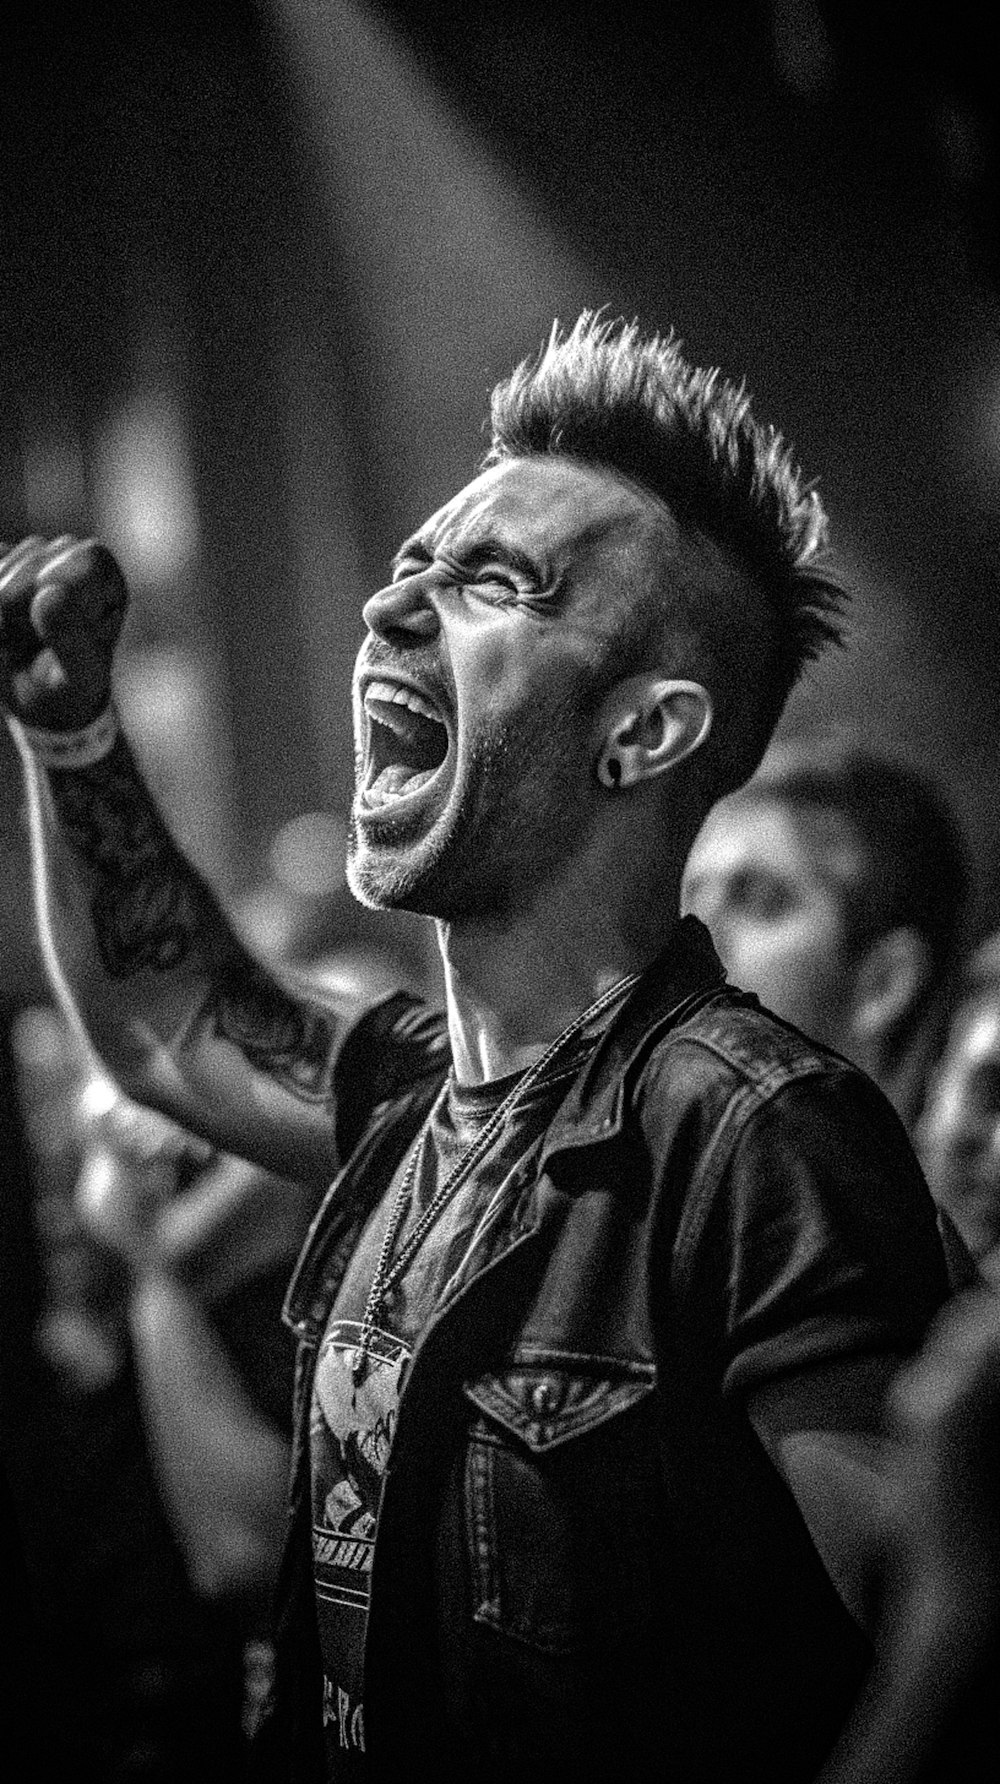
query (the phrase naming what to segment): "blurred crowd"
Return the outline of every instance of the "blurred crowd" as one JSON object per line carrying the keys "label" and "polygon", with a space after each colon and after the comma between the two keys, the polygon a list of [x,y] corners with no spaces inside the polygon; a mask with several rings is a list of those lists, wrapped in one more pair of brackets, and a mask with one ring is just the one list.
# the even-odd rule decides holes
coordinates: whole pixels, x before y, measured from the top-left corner
{"label": "blurred crowd", "polygon": [[[101,1784],[218,1784],[246,1777],[248,1744],[270,1683],[269,1607],[283,1534],[294,1354],[280,1315],[286,1283],[327,1184],[283,1182],[211,1148],[121,1097],[39,983],[6,1000],[0,1045],[0,1116],[9,1192],[3,1199],[5,1516],[24,1635],[10,1701],[28,1705],[44,1680],[43,1731],[54,1773]],[[714,808],[687,862],[684,904],[707,924],[730,978],[782,1018],[863,1068],[884,1089],[915,1145],[936,1204],[955,1297],[925,1355],[913,1359],[887,1412],[887,1429],[927,1462],[949,1407],[986,1485],[984,1500],[951,1521],[973,1547],[948,1562],[968,1575],[963,1618],[998,1574],[983,1546],[1000,1528],[1000,1322],[995,1294],[1000,1254],[1000,935],[969,936],[972,852],[943,793],[910,765],[843,741],[797,739],[774,747],[752,782]],[[914,1724],[912,1694],[925,1689],[924,1655],[909,1653],[907,1698],[897,1678],[856,1747],[831,1761],[829,1784],[891,1778]],[[956,1719],[952,1702],[937,1776],[984,1778],[999,1753],[991,1695],[978,1660]],[[348,948],[308,962],[328,987],[374,999],[414,980],[406,962]],[[885,1606],[889,1672],[899,1602]],[[264,931],[253,939],[264,954],[279,943]],[[902,1569],[901,1599],[918,1589]]]}
{"label": "blurred crowd", "polygon": [[[0,1723],[0,1738],[30,1740],[36,1779],[71,1777],[89,1784],[231,1784],[247,1776],[249,1743],[271,1679],[268,1611],[284,1532],[295,1348],[280,1316],[287,1281],[326,1183],[290,1183],[224,1155],[119,1093],[56,1003],[40,970],[10,980],[0,1048],[5,1196],[0,1198],[5,1315],[1,1322],[5,1626],[17,1643]],[[413,982],[412,961],[356,945],[319,954],[294,900],[267,883],[232,913],[260,953],[298,962],[301,950],[328,992],[374,999]]]}

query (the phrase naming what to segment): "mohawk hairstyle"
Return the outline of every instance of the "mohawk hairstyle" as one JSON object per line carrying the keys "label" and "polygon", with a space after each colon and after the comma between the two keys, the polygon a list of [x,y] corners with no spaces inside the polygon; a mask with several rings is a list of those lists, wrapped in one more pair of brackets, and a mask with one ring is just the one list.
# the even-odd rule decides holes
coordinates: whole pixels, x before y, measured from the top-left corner
{"label": "mohawk hairstyle", "polygon": [[512,457],[561,454],[618,471],[665,502],[682,531],[707,537],[733,557],[759,589],[770,624],[773,669],[744,748],[733,751],[740,765],[725,777],[732,786],[756,767],[789,693],[805,667],[826,645],[843,643],[842,617],[849,599],[835,571],[829,547],[827,519],[814,485],[806,483],[779,433],[756,422],[745,386],[725,380],[717,369],[696,368],[686,360],[673,333],[643,337],[636,323],[585,310],[567,333],[556,320],[547,342],[534,358],[525,359],[491,394],[491,441],[482,469]]}

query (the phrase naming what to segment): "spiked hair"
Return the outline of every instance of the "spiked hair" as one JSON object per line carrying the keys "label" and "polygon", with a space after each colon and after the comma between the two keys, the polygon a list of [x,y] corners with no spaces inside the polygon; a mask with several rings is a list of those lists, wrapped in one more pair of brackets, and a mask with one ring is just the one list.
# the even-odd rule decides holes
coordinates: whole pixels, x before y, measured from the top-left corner
{"label": "spiked hair", "polygon": [[741,783],[758,765],[789,693],[806,665],[828,645],[842,643],[847,595],[836,574],[829,547],[827,518],[814,485],[806,483],[779,433],[755,420],[745,386],[687,362],[673,334],[642,337],[638,325],[585,310],[567,332],[556,322],[539,354],[522,362],[493,392],[490,413],[491,441],[482,469],[514,457],[559,454],[613,470],[648,490],[667,505],[683,537],[711,541],[748,579],[760,598],[767,644],[765,671],[748,706],[746,648],[722,588],[684,586],[683,570],[661,591],[660,616],[665,628],[681,609],[714,660],[721,683],[723,728],[730,736],[716,738],[716,794]]}

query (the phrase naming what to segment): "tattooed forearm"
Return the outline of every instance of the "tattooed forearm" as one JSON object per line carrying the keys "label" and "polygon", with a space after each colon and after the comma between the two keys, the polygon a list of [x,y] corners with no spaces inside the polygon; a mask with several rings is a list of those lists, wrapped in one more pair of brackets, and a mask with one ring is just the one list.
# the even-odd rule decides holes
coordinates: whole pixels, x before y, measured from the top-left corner
{"label": "tattooed forearm", "polygon": [[303,1100],[324,1101],[330,1097],[337,1030],[336,1018],[285,991],[238,941],[213,895],[176,847],[147,792],[125,739],[119,739],[110,755],[91,768],[49,775],[52,799],[62,831],[89,880],[90,913],[99,957],[108,977],[121,983],[148,970],[161,975],[188,968],[204,979],[203,1008],[217,1034],[234,1044],[255,1067],[279,1081]]}
{"label": "tattooed forearm", "polygon": [[224,926],[215,901],[177,850],[143,785],[126,742],[120,738],[109,756],[91,768],[50,774],[52,799],[64,836],[91,877],[91,912],[95,940],[104,969],[112,979],[126,979],[146,968],[167,972],[184,964],[195,952],[202,958]]}
{"label": "tattooed forearm", "polygon": [[235,1044],[256,1067],[282,1082],[304,1100],[323,1102],[331,1099],[338,1024],[333,1016],[319,1007],[293,1000],[252,961],[245,962],[241,970],[226,975],[217,986],[213,1000],[213,1018],[218,1032]]}

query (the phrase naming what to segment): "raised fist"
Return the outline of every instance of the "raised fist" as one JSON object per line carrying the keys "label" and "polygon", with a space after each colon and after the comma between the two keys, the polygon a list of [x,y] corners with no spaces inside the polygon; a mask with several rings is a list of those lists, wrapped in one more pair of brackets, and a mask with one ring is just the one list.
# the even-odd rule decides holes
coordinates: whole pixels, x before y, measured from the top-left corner
{"label": "raised fist", "polygon": [[88,725],[110,701],[112,660],[129,599],[123,576],[112,554],[97,541],[64,535],[52,540],[31,536],[12,548],[0,544],[0,698],[10,715],[28,724],[54,730],[71,730]]}

